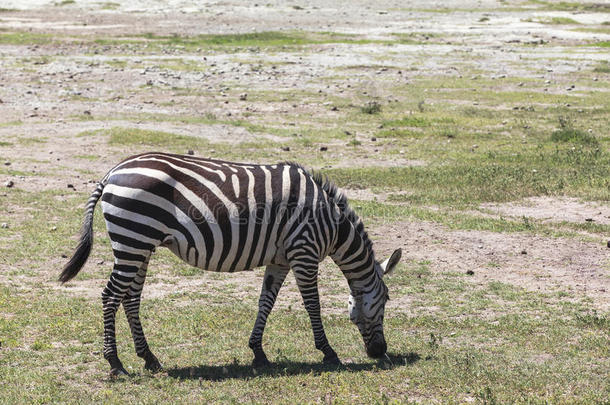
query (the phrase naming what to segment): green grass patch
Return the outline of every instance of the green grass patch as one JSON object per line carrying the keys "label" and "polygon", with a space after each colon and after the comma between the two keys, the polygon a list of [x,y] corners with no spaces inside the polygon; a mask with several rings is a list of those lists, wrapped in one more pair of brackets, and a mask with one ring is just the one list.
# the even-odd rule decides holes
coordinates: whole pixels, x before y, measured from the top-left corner
{"label": "green grass patch", "polygon": [[0,32],[0,44],[5,45],[39,45],[49,43],[53,41],[54,37],[49,34],[34,33],[24,32]]}
{"label": "green grass patch", "polygon": [[594,72],[601,73],[610,73],[610,62],[606,61],[602,61],[598,63],[593,70]]}
{"label": "green grass patch", "polygon": [[610,47],[610,41],[603,41],[599,42],[593,43],[591,45],[593,46],[606,48],[609,47]]}
{"label": "green grass patch", "polygon": [[140,44],[145,43],[150,46],[177,47],[191,50],[208,47],[265,47],[300,46],[312,44],[339,43],[351,43],[362,44],[376,42],[371,40],[361,39],[353,35],[321,32],[315,33],[310,33],[295,31],[290,32],[268,31],[234,34],[206,34],[194,36],[182,36],[178,35],[164,36],[148,33],[139,37],[111,38],[104,38],[96,39],[95,43],[102,45]]}
{"label": "green grass patch", "polygon": [[101,9],[104,10],[115,10],[119,8],[120,6],[120,4],[119,3],[111,2],[102,2],[104,3],[100,3]]}
{"label": "green grass patch", "polygon": [[567,1],[554,2],[543,0],[529,0],[529,3],[543,6],[546,10],[569,11],[578,11],[601,12],[610,12],[610,5],[605,3],[597,2],[565,2]]}
{"label": "green grass patch", "polygon": [[363,106],[360,108],[361,112],[367,114],[376,114],[380,113],[382,109],[381,105],[377,102],[373,101],[369,102],[368,102]]}
{"label": "green grass patch", "polygon": [[565,17],[552,17],[550,18],[543,18],[538,20],[538,22],[543,24],[558,25],[574,25],[581,24],[575,20],[571,18]]}
{"label": "green grass patch", "polygon": [[164,147],[170,147],[174,148],[180,146],[184,147],[195,146],[204,146],[210,143],[206,139],[176,134],[168,132],[131,128],[114,127],[103,133],[109,135],[109,144],[114,145],[146,145]]}
{"label": "green grass patch", "polygon": [[573,127],[573,122],[568,118],[560,115],[559,120],[560,128],[552,133],[551,137],[551,141],[556,142],[567,142],[599,147],[599,142],[593,135]]}
{"label": "green grass patch", "polygon": [[587,198],[599,198],[606,201],[610,200],[610,180],[605,174],[610,163],[610,155],[597,149],[593,149],[586,145],[577,144],[573,147],[542,147],[536,152],[483,155],[468,158],[464,156],[455,161],[421,167],[361,168],[330,169],[325,172],[341,187],[354,188],[375,188],[401,190],[409,193],[411,202],[430,204],[456,204],[461,205],[478,204],[482,202],[496,202],[509,201],[537,195],[569,195]]}
{"label": "green grass patch", "polygon": [[427,127],[431,126],[431,122],[428,118],[420,116],[406,116],[402,119],[390,120],[385,120],[382,125],[385,127]]}

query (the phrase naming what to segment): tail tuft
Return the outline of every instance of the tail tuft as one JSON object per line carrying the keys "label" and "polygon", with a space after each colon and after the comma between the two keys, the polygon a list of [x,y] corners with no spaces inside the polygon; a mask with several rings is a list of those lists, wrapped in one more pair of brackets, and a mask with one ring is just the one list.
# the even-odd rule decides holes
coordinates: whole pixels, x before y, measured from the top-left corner
{"label": "tail tuft", "polygon": [[99,183],[96,189],[92,194],[88,201],[86,209],[84,222],[82,228],[79,243],[73,255],[63,269],[61,274],[58,279],[61,283],[65,283],[75,277],[87,261],[91,251],[93,243],[93,219],[95,206],[101,195],[104,187],[103,183]]}

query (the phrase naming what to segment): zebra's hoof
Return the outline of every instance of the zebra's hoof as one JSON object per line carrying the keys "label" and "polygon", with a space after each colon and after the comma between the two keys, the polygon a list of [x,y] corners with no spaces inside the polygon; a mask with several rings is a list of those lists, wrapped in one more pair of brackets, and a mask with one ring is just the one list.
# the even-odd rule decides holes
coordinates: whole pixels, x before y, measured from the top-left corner
{"label": "zebra's hoof", "polygon": [[117,378],[123,376],[129,376],[129,373],[122,367],[118,367],[116,368],[112,368],[110,372],[110,378]]}
{"label": "zebra's hoof", "polygon": [[324,364],[329,365],[338,365],[336,366],[342,365],[341,361],[340,360],[336,354],[328,356],[326,356],[324,357],[323,362]]}
{"label": "zebra's hoof", "polygon": [[154,361],[149,362],[147,361],[144,367],[147,370],[154,374],[162,370],[163,368],[162,364],[155,358]]}
{"label": "zebra's hoof", "polygon": [[271,366],[271,364],[267,358],[265,357],[255,357],[255,358],[252,363],[252,367],[254,368],[258,368],[267,367]]}
{"label": "zebra's hoof", "polygon": [[149,352],[145,358],[145,364],[144,368],[154,374],[162,370],[163,367],[155,355]]}

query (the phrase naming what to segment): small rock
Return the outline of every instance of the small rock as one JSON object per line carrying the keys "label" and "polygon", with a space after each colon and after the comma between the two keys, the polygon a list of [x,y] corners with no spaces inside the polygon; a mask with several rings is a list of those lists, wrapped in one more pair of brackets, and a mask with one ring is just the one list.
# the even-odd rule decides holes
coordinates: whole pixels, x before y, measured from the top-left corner
{"label": "small rock", "polygon": [[472,270],[467,270],[466,273],[468,275],[474,275],[474,271]]}
{"label": "small rock", "polygon": [[331,111],[338,111],[338,108],[336,106],[332,106],[334,107],[331,107]]}
{"label": "small rock", "polygon": [[608,248],[610,248],[610,240],[608,240],[607,245]]}
{"label": "small rock", "polygon": [[194,151],[191,149],[190,148],[187,152],[188,155],[194,155]]}
{"label": "small rock", "polygon": [[527,252],[524,248],[523,251],[522,249],[520,253],[523,255],[526,255],[527,253]]}
{"label": "small rock", "polygon": [[146,83],[147,86],[152,86],[153,84],[153,80],[148,80]]}
{"label": "small rock", "polygon": [[328,147],[326,146],[321,146],[320,149],[320,151],[327,151],[328,149]]}
{"label": "small rock", "polygon": [[239,95],[239,100],[243,101],[247,100],[247,95],[248,97],[247,93],[243,93]]}
{"label": "small rock", "polygon": [[286,152],[290,151],[290,147],[289,146],[285,146],[281,148],[283,152],[284,151]]}
{"label": "small rock", "polygon": [[89,115],[90,117],[91,113],[89,110],[85,110],[83,113],[85,114],[83,115]]}
{"label": "small rock", "polygon": [[4,162],[5,167],[6,166],[10,166],[11,164],[11,162],[7,161],[8,162]]}
{"label": "small rock", "polygon": [[50,228],[51,233],[52,232],[57,230],[57,226],[54,226]]}
{"label": "small rock", "polygon": [[73,184],[67,184],[67,188],[69,188],[75,190],[75,188]]}
{"label": "small rock", "polygon": [[585,218],[585,221],[588,222],[593,222],[594,221],[593,218]]}
{"label": "small rock", "polygon": [[97,265],[103,265],[104,264],[104,260],[101,260],[97,262]]}
{"label": "small rock", "polygon": [[[8,229],[9,227],[8,223],[2,223],[1,225],[0,223],[0,227],[3,229]],[[609,241],[609,245],[610,247],[610,243]]]}
{"label": "small rock", "polygon": [[14,182],[11,180],[9,180],[4,183],[4,185],[5,187],[10,188],[14,186]]}
{"label": "small rock", "polygon": [[66,258],[69,257],[65,254],[61,254],[61,258]]}
{"label": "small rock", "polygon": [[377,139],[376,137],[373,137],[372,136],[371,141],[375,142]]}

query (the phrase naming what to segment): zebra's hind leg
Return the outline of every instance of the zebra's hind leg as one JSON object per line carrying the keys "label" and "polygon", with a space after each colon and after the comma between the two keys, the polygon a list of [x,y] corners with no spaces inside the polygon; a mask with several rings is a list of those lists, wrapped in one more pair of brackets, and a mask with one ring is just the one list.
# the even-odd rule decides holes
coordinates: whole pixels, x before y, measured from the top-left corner
{"label": "zebra's hind leg", "polygon": [[252,364],[254,368],[271,365],[262,348],[262,338],[267,318],[273,307],[279,291],[289,271],[289,267],[283,267],[274,265],[270,265],[266,267],[263,284],[260,295],[259,302],[259,309],[255,323],[249,341],[249,346],[253,351],[255,357]]}
{"label": "zebra's hind leg", "polygon": [[[111,369],[110,376],[128,375],[121,362],[118,357],[116,342],[115,325],[116,313],[119,307],[127,295],[129,289],[133,282],[140,268],[146,263],[148,255],[146,257],[134,255],[128,260],[117,257],[117,253],[115,250],[115,264],[109,280],[102,294],[104,325],[104,358],[109,362]],[[132,260],[139,256],[142,260]]]}
{"label": "zebra's hind leg", "polygon": [[145,360],[145,369],[154,373],[161,370],[162,366],[158,359],[151,351],[146,340],[140,320],[139,313],[142,291],[145,280],[149,258],[147,258],[138,271],[122,303],[131,331],[137,355]]}

